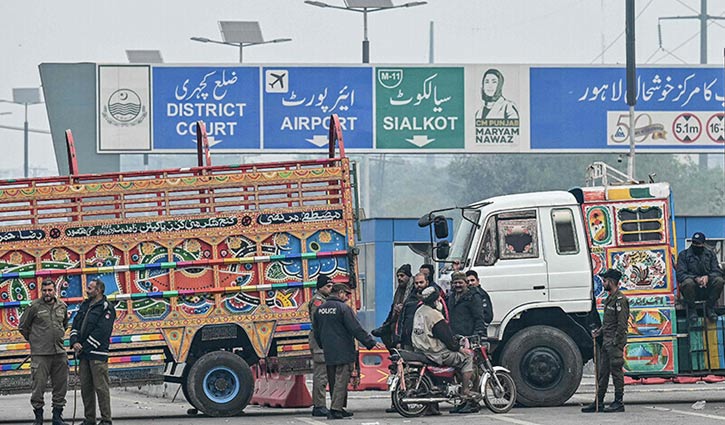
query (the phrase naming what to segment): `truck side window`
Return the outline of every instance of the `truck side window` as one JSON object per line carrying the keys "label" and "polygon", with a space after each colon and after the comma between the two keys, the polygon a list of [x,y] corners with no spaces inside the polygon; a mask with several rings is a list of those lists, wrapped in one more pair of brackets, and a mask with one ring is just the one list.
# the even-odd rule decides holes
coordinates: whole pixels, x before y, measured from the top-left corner
{"label": "truck side window", "polygon": [[537,219],[536,218],[535,211],[516,213],[517,218],[506,218],[503,214],[499,215],[497,222],[499,241],[499,248],[500,256],[501,260],[512,259],[538,258],[539,256]]}
{"label": "truck side window", "polygon": [[490,217],[487,221],[483,235],[481,246],[475,262],[475,266],[491,266],[497,261],[498,257],[496,237],[496,221],[495,217]]}
{"label": "truck side window", "polygon": [[571,209],[554,209],[551,213],[556,249],[558,254],[562,255],[571,254],[575,254],[579,252],[577,237],[575,232],[573,215]]}

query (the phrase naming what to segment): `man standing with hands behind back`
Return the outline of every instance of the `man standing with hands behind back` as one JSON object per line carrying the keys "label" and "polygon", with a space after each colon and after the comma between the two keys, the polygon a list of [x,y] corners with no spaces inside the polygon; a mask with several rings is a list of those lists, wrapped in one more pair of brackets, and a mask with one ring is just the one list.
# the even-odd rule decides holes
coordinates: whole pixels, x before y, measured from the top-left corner
{"label": "man standing with hands behind back", "polygon": [[[619,289],[619,284],[622,274],[618,270],[609,269],[599,275],[602,279],[604,289],[609,293],[603,303],[604,313],[601,327],[593,332],[594,336],[602,335],[602,344],[599,350],[598,373],[598,392],[596,396],[598,400],[582,408],[582,412],[589,413],[597,411],[610,412],[624,412],[623,395],[624,390],[623,353],[624,347],[627,341],[629,314],[629,304],[627,298]],[[614,401],[604,409],[603,404],[609,382],[609,374],[611,373],[615,392]]]}
{"label": "man standing with hands behind back", "polygon": [[81,304],[73,322],[72,330],[70,336],[70,344],[75,351],[79,362],[79,370],[81,389],[85,418],[81,425],[95,425],[96,415],[96,396],[101,414],[101,420],[97,425],[111,425],[110,386],[108,371],[108,360],[110,339],[116,314],[115,309],[105,296],[105,284],[99,279],[92,279],[87,285],[87,299]]}
{"label": "man standing with hands behind back", "polygon": [[69,371],[67,354],[63,344],[65,331],[68,325],[67,305],[56,296],[55,282],[51,279],[47,278],[42,281],[41,288],[42,296],[34,300],[20,318],[18,329],[22,336],[30,343],[32,388],[31,403],[34,410],[35,418],[34,425],[43,425],[44,393],[49,376],[52,384],[53,425],[67,425],[62,419],[62,412],[66,402],[67,384]]}

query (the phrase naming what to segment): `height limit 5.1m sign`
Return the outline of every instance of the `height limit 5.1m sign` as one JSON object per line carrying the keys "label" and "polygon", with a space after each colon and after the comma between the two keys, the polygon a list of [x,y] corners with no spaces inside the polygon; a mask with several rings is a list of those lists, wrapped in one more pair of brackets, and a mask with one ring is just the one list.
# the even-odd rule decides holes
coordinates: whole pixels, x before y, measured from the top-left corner
{"label": "height limit 5.1m sign", "polygon": [[376,68],[376,148],[384,149],[464,149],[464,114],[463,67],[436,67],[404,68]]}

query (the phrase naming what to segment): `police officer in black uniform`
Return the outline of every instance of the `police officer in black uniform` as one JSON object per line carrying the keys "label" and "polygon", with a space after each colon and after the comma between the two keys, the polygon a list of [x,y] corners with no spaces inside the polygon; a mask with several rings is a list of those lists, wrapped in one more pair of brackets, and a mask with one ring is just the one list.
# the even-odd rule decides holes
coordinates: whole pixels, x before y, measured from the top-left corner
{"label": "police officer in black uniform", "polygon": [[[603,287],[609,293],[603,304],[604,313],[601,327],[592,333],[597,337],[601,335],[601,345],[599,349],[598,376],[598,405],[596,401],[582,408],[582,412],[589,413],[597,410],[605,412],[624,412],[623,395],[624,390],[623,351],[627,340],[629,313],[629,304],[627,298],[619,289],[619,284],[622,274],[618,270],[609,269],[599,275],[603,280]],[[609,374],[611,374],[615,390],[614,401],[608,406],[604,408],[603,403],[609,382]]]}
{"label": "police officer in black uniform", "polygon": [[347,388],[357,357],[356,347],[354,342],[355,338],[368,349],[385,347],[381,344],[376,342],[372,336],[363,329],[357,318],[353,309],[346,304],[353,292],[347,285],[338,283],[333,286],[330,295],[323,304],[319,306],[314,314],[314,323],[313,330],[316,341],[323,350],[331,396],[331,402],[327,419],[342,419],[353,415],[344,409],[347,396]]}

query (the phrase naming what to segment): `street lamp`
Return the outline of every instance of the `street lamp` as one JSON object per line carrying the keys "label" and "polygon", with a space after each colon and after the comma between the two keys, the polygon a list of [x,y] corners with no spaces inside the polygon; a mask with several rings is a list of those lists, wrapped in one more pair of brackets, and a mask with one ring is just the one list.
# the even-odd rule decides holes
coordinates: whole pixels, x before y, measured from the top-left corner
{"label": "street lamp", "polygon": [[418,1],[410,2],[398,5],[393,5],[392,0],[345,0],[345,7],[333,5],[319,1],[306,0],[305,3],[316,7],[336,9],[363,13],[363,31],[362,54],[362,63],[369,63],[369,52],[368,25],[367,14],[373,12],[382,11],[400,8],[408,8],[427,4],[427,1]]}
{"label": "street lamp", "polygon": [[24,105],[24,125],[23,129],[24,133],[24,177],[27,178],[29,174],[28,172],[29,166],[29,136],[28,113],[28,106],[42,103],[40,96],[40,90],[36,87],[31,88],[13,88],[13,101],[0,99],[0,102],[5,103],[12,103],[22,105]]}
{"label": "street lamp", "polygon": [[239,48],[239,63],[243,63],[243,48],[251,46],[291,41],[291,38],[280,38],[266,41],[263,39],[259,22],[255,21],[219,21],[220,30],[222,37],[222,41],[210,39],[205,37],[191,37],[190,40],[205,43],[210,43],[228,45]]}

